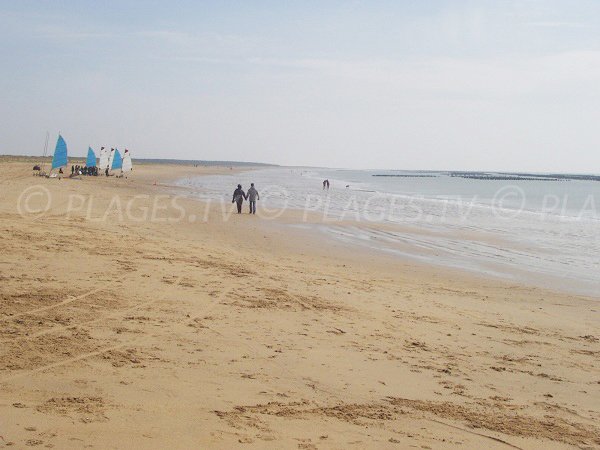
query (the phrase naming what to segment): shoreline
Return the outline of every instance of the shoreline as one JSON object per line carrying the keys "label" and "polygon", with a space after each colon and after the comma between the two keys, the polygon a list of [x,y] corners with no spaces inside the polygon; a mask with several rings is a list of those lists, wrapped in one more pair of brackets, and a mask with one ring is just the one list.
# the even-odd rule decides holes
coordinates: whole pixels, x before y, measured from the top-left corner
{"label": "shoreline", "polygon": [[[491,259],[472,257],[462,254],[459,249],[436,247],[436,242],[440,240],[454,241],[481,247],[489,252],[498,251],[505,248],[516,254],[525,253],[526,245],[513,241],[507,241],[502,236],[489,234],[485,229],[459,230],[429,229],[416,222],[397,223],[385,221],[343,219],[336,216],[328,216],[326,211],[303,210],[297,204],[283,208],[270,206],[271,210],[266,216],[259,207],[258,214],[268,222],[290,225],[296,230],[303,230],[312,234],[312,238],[324,239],[330,243],[335,240],[351,246],[358,252],[374,252],[381,255],[390,255],[407,264],[415,264],[454,272],[458,272],[484,279],[491,277],[501,282],[555,290],[562,293],[600,299],[598,280],[576,276],[569,272],[557,273],[549,268],[535,265],[534,255],[529,255],[529,261],[523,260],[521,264],[509,263],[511,255],[507,254],[505,259]],[[208,208],[213,208],[220,212],[227,203],[225,193],[222,198],[199,197],[198,190],[193,184],[193,176],[171,179],[170,191],[200,202]],[[539,214],[525,210],[526,214]],[[477,206],[490,208],[482,204]]]}
{"label": "shoreline", "polygon": [[[121,447],[125,441],[144,448],[173,447],[395,448],[412,446],[438,448],[571,448],[600,445],[600,392],[598,304],[597,300],[408,262],[355,249],[284,226],[293,216],[276,223],[234,214],[223,222],[219,211],[210,212],[208,221],[133,220],[125,214],[121,221],[114,199],[138,214],[158,204],[157,220],[176,216],[179,206],[200,218],[205,213],[201,201],[183,198],[173,205],[167,192],[170,175],[181,175],[190,168],[181,168],[166,176],[164,166],[136,167],[130,179],[38,180],[30,176],[29,167],[0,164],[5,201],[0,204],[0,220],[3,230],[2,288],[0,391],[1,436],[19,447],[30,445]],[[42,218],[20,216],[15,207],[23,191],[40,181],[56,203]],[[71,194],[82,203],[69,215],[64,214]],[[98,220],[87,220],[88,209]]]}

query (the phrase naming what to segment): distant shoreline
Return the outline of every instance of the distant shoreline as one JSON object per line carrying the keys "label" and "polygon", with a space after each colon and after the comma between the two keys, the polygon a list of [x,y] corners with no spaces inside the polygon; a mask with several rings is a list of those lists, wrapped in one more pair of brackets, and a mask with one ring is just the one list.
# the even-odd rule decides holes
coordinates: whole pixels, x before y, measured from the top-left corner
{"label": "distant shoreline", "polygon": [[[167,164],[188,165],[211,166],[232,166],[271,167],[282,167],[275,164],[243,161],[193,160],[167,159],[158,158],[133,158],[136,164]],[[14,155],[0,155],[0,162],[50,162],[53,156],[48,156]],[[78,163],[86,160],[85,156],[68,157],[69,163]]]}
{"label": "distant shoreline", "polygon": [[432,171],[429,175],[410,173],[414,171],[402,171],[407,173],[395,174],[371,174],[374,177],[411,178],[433,178],[441,176],[448,176],[456,178],[460,178],[487,181],[549,181],[553,182],[566,181],[600,181],[600,175],[584,174],[543,174],[510,172],[491,172],[469,171],[446,171],[442,172]]}
{"label": "distant shoreline", "polygon": [[[590,173],[584,174],[562,173],[505,172],[499,171],[475,171],[431,170],[417,169],[411,170],[389,169],[388,172],[401,172],[396,174],[376,173],[371,176],[378,177],[403,178],[434,178],[442,175],[461,178],[489,181],[566,181],[572,180],[581,181],[600,181],[600,175]],[[337,170],[343,171],[347,170],[368,171],[375,172],[380,171],[384,173],[385,169],[353,169],[307,166],[290,166],[267,163],[247,161],[209,160],[174,159],[162,158],[133,158],[136,164],[154,164],[193,165],[213,167],[280,167]],[[52,156],[18,155],[0,154],[0,163],[7,162],[48,162],[52,161]],[[77,164],[86,160],[85,156],[68,157],[69,163]]]}

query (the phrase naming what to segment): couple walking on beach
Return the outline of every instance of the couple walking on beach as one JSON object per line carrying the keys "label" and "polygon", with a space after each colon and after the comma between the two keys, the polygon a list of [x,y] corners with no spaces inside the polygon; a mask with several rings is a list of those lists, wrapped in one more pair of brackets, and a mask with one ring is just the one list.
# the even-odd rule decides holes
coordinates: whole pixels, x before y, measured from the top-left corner
{"label": "couple walking on beach", "polygon": [[232,203],[236,202],[238,215],[242,210],[242,204],[244,199],[247,199],[249,202],[249,213],[254,214],[256,213],[256,201],[260,199],[259,194],[255,187],[254,188],[254,183],[251,183],[251,187],[246,194],[243,190],[241,184],[238,184],[237,189],[234,191],[233,196]]}

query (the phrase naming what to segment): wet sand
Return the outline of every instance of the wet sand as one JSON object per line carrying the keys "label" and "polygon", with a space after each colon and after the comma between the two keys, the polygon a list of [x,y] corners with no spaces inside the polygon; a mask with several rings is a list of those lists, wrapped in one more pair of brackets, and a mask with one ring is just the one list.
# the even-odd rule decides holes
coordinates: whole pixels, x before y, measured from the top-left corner
{"label": "wet sand", "polygon": [[[240,216],[188,199],[175,197],[170,181],[176,177],[230,170],[226,168],[138,165],[129,179],[84,178],[79,180],[32,178],[29,163],[1,161],[0,229],[0,297],[0,447],[118,448],[396,448],[600,448],[600,300],[491,279],[411,262],[340,244],[311,231],[287,226],[295,212],[272,222],[245,214]],[[42,215],[18,213],[45,204],[50,193],[50,209]]]}

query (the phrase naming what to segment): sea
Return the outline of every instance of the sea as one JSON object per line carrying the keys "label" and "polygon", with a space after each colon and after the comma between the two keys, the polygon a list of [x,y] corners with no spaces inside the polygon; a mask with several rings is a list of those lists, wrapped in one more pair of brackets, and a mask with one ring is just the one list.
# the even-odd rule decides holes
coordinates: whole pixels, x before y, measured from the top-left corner
{"label": "sea", "polygon": [[[233,191],[239,182],[246,191],[253,181],[261,196],[257,212],[264,220],[275,219],[288,209],[295,210],[297,220],[287,226],[314,230],[338,242],[424,263],[450,267],[527,284],[543,286],[571,293],[600,297],[600,177],[558,174],[529,174],[329,169],[294,167],[270,167],[223,175],[198,176],[179,180],[176,185],[187,188],[189,195],[217,204],[230,205]],[[323,187],[323,180],[329,180],[329,189]]]}

